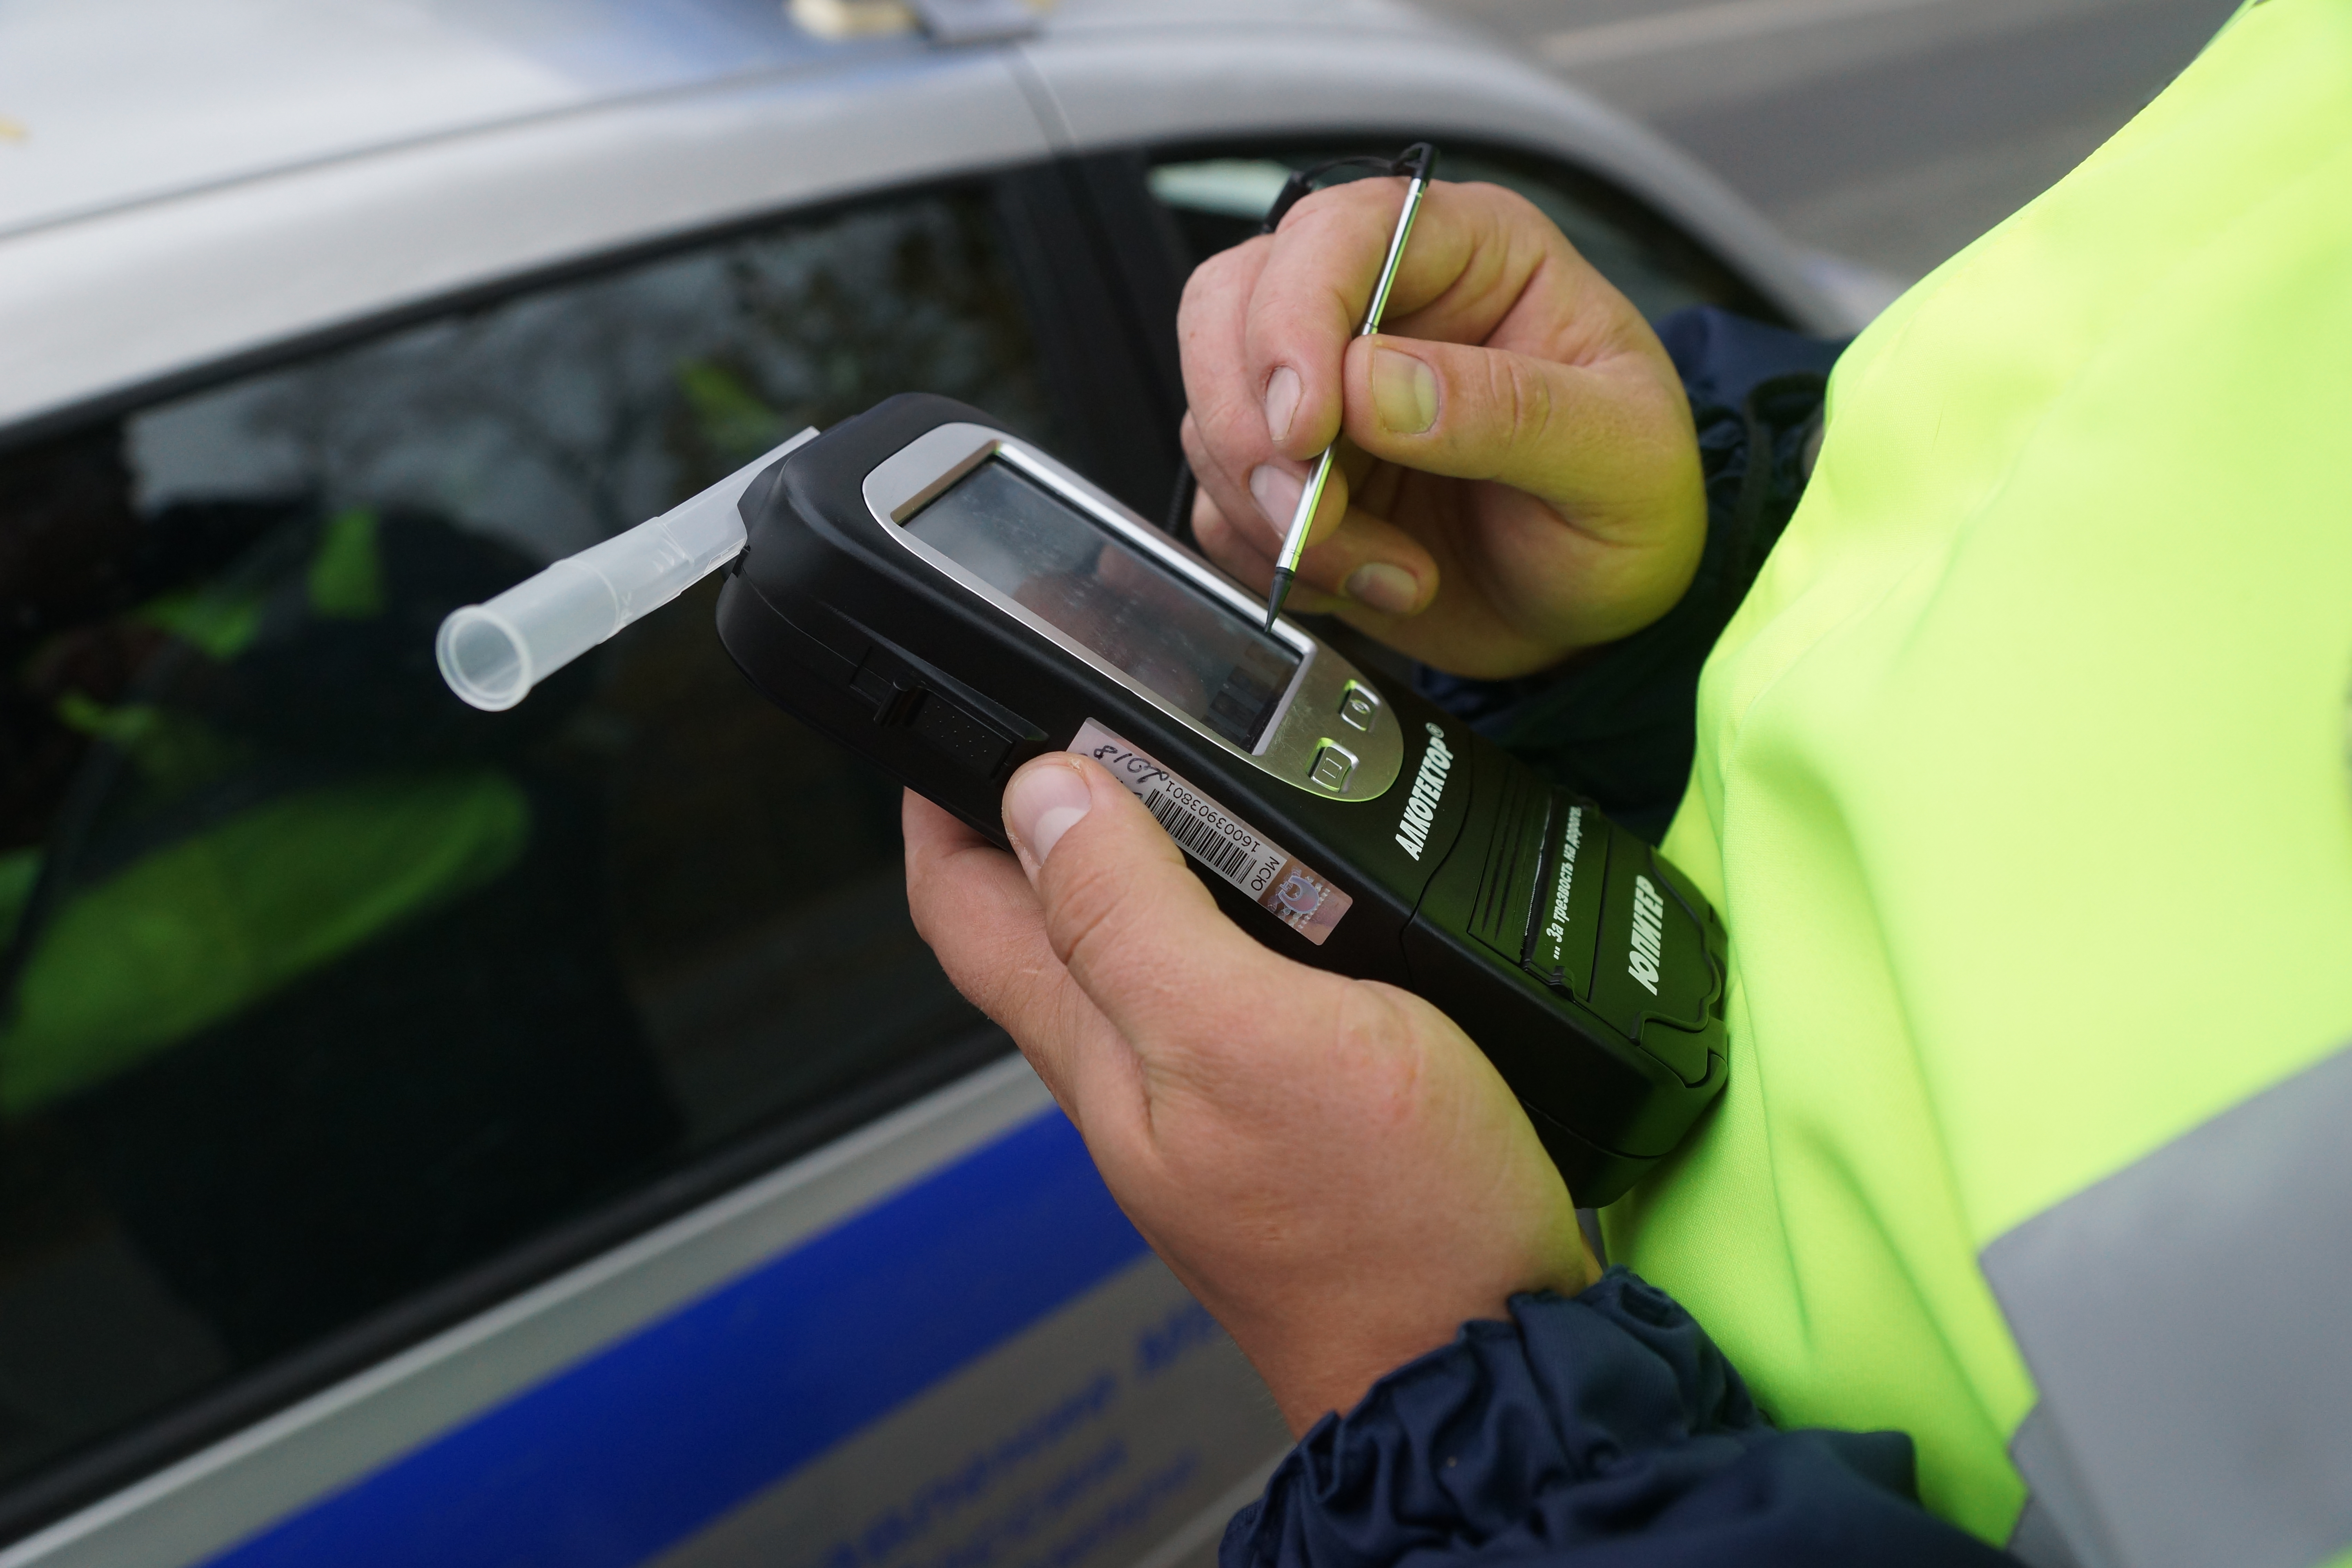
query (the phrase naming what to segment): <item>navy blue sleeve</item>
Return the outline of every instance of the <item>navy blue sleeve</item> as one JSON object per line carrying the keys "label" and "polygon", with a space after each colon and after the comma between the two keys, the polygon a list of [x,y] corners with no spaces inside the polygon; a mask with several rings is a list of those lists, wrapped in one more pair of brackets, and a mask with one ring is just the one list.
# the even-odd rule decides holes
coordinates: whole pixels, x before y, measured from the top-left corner
{"label": "navy blue sleeve", "polygon": [[1657,329],[1693,405],[1707,497],[1709,534],[1695,582],[1673,611],[1643,631],[1559,669],[1506,681],[1470,680],[1423,668],[1416,681],[1423,692],[1553,779],[1592,798],[1613,818],[1654,842],[1662,835],[1686,785],[1694,748],[1696,692],[1700,668],[1790,515],[1801,492],[1829,371],[1843,347],[1703,307],[1669,316]]}
{"label": "navy blue sleeve", "polygon": [[1584,1568],[1808,1568],[1898,1563],[1916,1568],[2014,1568],[2014,1560],[1925,1511],[1916,1503],[1911,1441],[1902,1434],[1775,1430],[1757,1409],[1735,1370],[1698,1326],[1670,1297],[1616,1268],[1572,1300],[1549,1293],[1514,1298],[1511,1321],[1470,1322],[1452,1344],[1390,1373],[1346,1417],[1326,1416],[1279,1465],[1262,1497],[1233,1519],[1221,1545],[1220,1568],[1414,1568],[1491,1563]]}

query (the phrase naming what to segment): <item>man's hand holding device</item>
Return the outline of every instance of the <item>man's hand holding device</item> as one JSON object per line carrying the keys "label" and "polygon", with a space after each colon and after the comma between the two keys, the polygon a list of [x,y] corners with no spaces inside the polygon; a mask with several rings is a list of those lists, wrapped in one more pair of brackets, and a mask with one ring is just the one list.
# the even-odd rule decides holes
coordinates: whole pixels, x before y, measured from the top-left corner
{"label": "man's hand holding device", "polygon": [[1546,1287],[1571,1294],[1596,1278],[1562,1180],[1495,1067],[1444,1015],[1405,990],[1314,970],[1274,953],[1224,916],[1163,828],[1092,760],[1056,752],[1026,763],[1004,791],[1005,820],[1019,861],[911,791],[905,804],[908,888],[919,927],[956,984],[1015,1037],[1079,1130],[1121,1207],[1259,1368],[1294,1432],[1354,1403],[1382,1373],[1449,1338],[1465,1319],[1500,1316],[1512,1291]]}

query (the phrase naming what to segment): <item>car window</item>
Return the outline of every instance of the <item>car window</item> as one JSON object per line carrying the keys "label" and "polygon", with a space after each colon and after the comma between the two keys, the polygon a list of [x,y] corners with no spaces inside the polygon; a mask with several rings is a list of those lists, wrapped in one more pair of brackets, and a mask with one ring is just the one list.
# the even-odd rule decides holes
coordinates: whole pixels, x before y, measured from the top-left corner
{"label": "car window", "polygon": [[[1653,321],[1694,304],[1719,305],[1759,320],[1783,324],[1785,317],[1697,242],[1614,185],[1552,158],[1500,146],[1440,142],[1439,179],[1498,184],[1528,198],[1556,224],[1582,254]],[[1401,131],[1354,137],[1345,145],[1171,149],[1155,158],[1150,175],[1150,190],[1175,219],[1195,263],[1251,236],[1291,172],[1349,154],[1391,153],[1417,137]],[[1339,170],[1326,177],[1330,182],[1364,176],[1360,171]]]}
{"label": "car window", "polygon": [[0,452],[0,1484],[341,1331],[728,1144],[809,1117],[950,1055],[1003,1048],[941,976],[906,914],[895,786],[757,697],[716,641],[708,583],[497,716],[465,709],[440,685],[430,647],[440,617],[696,491],[805,425],[824,426],[902,389],[956,395],[1050,446],[1055,425],[986,193],[951,189],[782,223],[455,311]]}

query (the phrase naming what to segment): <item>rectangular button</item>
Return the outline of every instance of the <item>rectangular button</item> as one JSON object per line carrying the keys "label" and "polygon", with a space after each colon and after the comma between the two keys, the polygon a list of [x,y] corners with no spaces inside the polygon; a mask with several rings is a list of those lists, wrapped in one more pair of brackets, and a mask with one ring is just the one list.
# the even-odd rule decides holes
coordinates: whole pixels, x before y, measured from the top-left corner
{"label": "rectangular button", "polygon": [[1342,721],[1361,731],[1370,733],[1381,700],[1370,690],[1356,681],[1349,680],[1344,689],[1339,708],[1339,716]]}
{"label": "rectangular button", "polygon": [[1336,795],[1345,788],[1356,762],[1355,757],[1337,744],[1326,743],[1318,752],[1310,771],[1309,781],[1318,788]]}
{"label": "rectangular button", "polygon": [[998,732],[993,725],[941,693],[928,689],[912,721],[912,729],[956,763],[981,778],[992,778],[1013,746],[1012,739]]}

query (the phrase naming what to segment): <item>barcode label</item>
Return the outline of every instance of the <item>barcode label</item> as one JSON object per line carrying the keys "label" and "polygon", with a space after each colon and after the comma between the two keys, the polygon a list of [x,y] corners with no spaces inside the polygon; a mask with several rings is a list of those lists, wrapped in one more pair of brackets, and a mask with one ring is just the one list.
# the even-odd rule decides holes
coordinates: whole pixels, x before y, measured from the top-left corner
{"label": "barcode label", "polygon": [[1204,822],[1191,814],[1173,795],[1155,785],[1141,797],[1147,807],[1181,847],[1230,881],[1249,864],[1251,858],[1244,845],[1221,840]]}
{"label": "barcode label", "polygon": [[1095,721],[1088,720],[1067,749],[1096,759],[1144,805],[1185,853],[1318,946],[1323,943],[1353,899],[1226,811],[1222,805]]}

